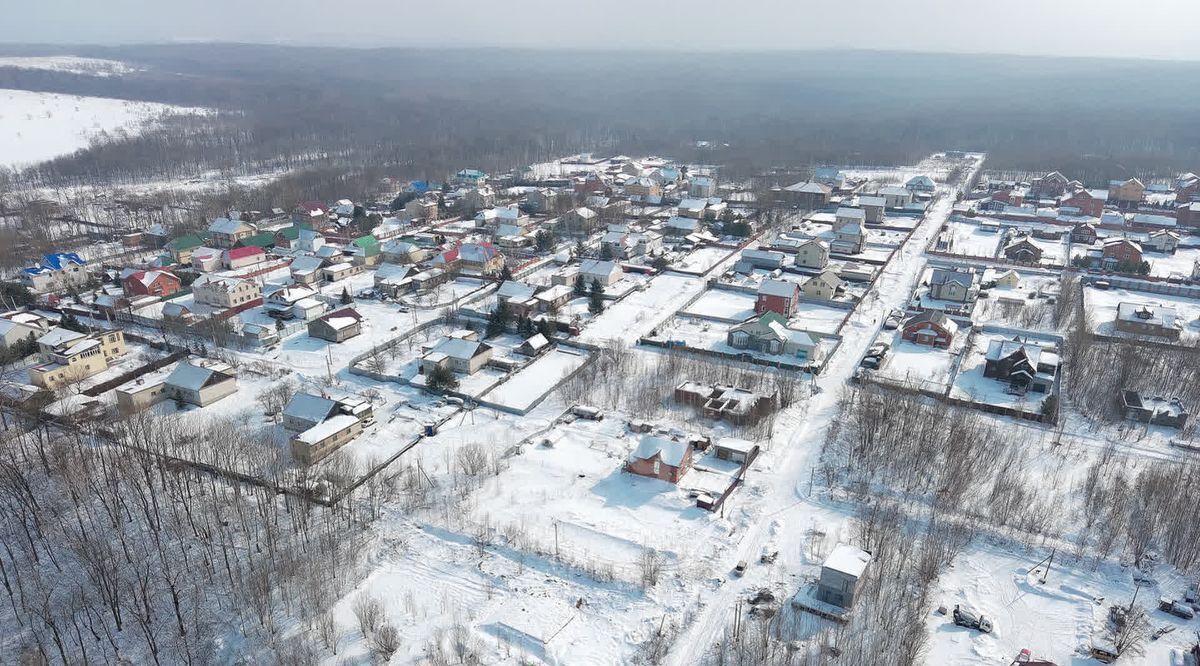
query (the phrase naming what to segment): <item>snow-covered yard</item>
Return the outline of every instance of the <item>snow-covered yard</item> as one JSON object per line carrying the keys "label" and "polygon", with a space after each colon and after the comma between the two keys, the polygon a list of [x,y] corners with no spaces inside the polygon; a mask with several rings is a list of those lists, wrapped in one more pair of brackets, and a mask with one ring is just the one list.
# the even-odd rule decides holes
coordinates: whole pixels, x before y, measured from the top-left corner
{"label": "snow-covered yard", "polygon": [[[1012,392],[1009,381],[984,376],[988,347],[993,340],[1010,340],[1017,336],[996,332],[982,332],[974,336],[971,346],[964,351],[958,370],[954,377],[949,396],[977,403],[1009,408],[1032,414],[1040,414],[1044,400],[1053,394],[1053,390],[1042,393],[1031,391],[1024,393]],[[1040,342],[1048,349],[1058,349],[1053,338],[1031,333],[1020,337],[1032,343]],[[1063,372],[1060,365],[1058,373]]]}
{"label": "snow-covered yard", "polygon": [[589,355],[586,351],[574,348],[559,346],[518,371],[506,381],[483,396],[488,401],[523,410],[554,388],[561,379],[585,363]]}
{"label": "snow-covered yard", "polygon": [[693,273],[703,273],[724,260],[737,251],[721,247],[702,247],[694,250],[672,264],[672,268]]}
{"label": "snow-covered yard", "polygon": [[630,345],[672,313],[683,303],[704,288],[704,278],[676,274],[668,272],[655,277],[644,290],[635,291],[620,301],[608,305],[605,310],[585,327],[582,337],[585,341],[600,344],[612,340],[617,340]]}
{"label": "snow-covered yard", "polygon": [[683,315],[691,315],[704,318],[711,318],[732,321],[743,321],[753,316],[756,297],[751,293],[721,289],[709,289],[698,299],[679,313]]}
{"label": "snow-covered yard", "polygon": [[905,383],[919,389],[940,392],[948,387],[954,362],[961,352],[965,339],[965,335],[957,335],[950,349],[939,349],[902,340],[898,334],[889,339],[885,335],[885,340],[891,343],[891,349],[881,367],[873,372],[877,375],[888,380]]}
{"label": "snow-covered yard", "polygon": [[1139,305],[1159,305],[1175,309],[1179,321],[1182,325],[1181,340],[1187,342],[1200,338],[1200,300],[1191,299],[1186,297],[1116,288],[1102,290],[1086,285],[1083,290],[1085,311],[1090,325],[1094,332],[1104,335],[1126,336],[1126,333],[1116,331],[1114,323],[1116,319],[1119,304],[1123,302],[1135,303]]}

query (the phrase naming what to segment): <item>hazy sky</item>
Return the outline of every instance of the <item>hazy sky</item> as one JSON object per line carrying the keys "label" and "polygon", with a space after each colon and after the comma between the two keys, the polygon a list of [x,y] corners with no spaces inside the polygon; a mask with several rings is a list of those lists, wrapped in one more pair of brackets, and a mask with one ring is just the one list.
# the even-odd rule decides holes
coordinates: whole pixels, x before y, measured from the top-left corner
{"label": "hazy sky", "polygon": [[985,3],[971,0],[664,0],[645,2],[600,2],[576,0],[4,0],[0,14],[0,42],[111,43],[210,40],[360,46],[501,46],[604,49],[646,48],[708,50],[854,48],[1129,57],[1200,60],[1200,2],[1192,0],[1000,0]]}

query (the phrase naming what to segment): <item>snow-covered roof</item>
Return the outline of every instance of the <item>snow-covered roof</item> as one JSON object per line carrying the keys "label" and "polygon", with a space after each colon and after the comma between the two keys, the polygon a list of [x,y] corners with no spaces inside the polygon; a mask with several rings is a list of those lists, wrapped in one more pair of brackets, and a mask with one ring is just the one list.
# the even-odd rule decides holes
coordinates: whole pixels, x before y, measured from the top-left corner
{"label": "snow-covered roof", "polygon": [[632,455],[633,459],[648,460],[653,458],[657,455],[662,463],[670,466],[677,467],[681,465],[686,454],[690,448],[691,444],[654,436],[648,435],[642,438]]}
{"label": "snow-covered roof", "polygon": [[878,196],[860,196],[858,200],[860,206],[883,207],[886,205],[886,198]]}
{"label": "snow-covered roof", "polygon": [[209,232],[230,235],[235,234],[244,227],[248,225],[243,221],[221,217],[213,220],[208,229]]}
{"label": "snow-covered roof", "polygon": [[865,220],[865,210],[857,208],[839,207],[836,212],[836,218],[843,218],[853,220]]}
{"label": "snow-covered roof", "polygon": [[37,339],[38,345],[44,345],[48,347],[56,347],[63,344],[76,341],[86,337],[84,333],[79,332],[60,327],[56,327]]}
{"label": "snow-covered roof", "polygon": [[579,267],[579,272],[586,275],[608,275],[618,268],[617,264],[611,261],[595,260],[583,260]]}
{"label": "snow-covered roof", "polygon": [[296,435],[294,439],[307,444],[317,444],[333,435],[349,428],[358,422],[358,418],[345,414],[338,414]]}
{"label": "snow-covered roof", "polygon": [[1118,319],[1136,323],[1164,328],[1176,328],[1180,327],[1177,310],[1175,308],[1154,304],[1122,302],[1118,304]]}
{"label": "snow-covered roof", "polygon": [[758,290],[758,294],[764,294],[773,296],[794,297],[799,285],[795,282],[780,280],[767,279],[760,284]]}
{"label": "snow-covered roof", "polygon": [[463,338],[448,338],[437,345],[431,353],[439,353],[455,359],[467,361],[482,353],[491,347],[479,341],[461,339]]}
{"label": "snow-covered roof", "polygon": [[336,409],[337,405],[333,400],[323,397],[305,393],[296,393],[283,411],[284,416],[305,420],[311,422],[319,422],[323,420]]}
{"label": "snow-covered roof", "polygon": [[190,361],[185,361],[178,364],[165,381],[167,385],[185,390],[197,391],[214,381],[222,381],[233,376],[228,372],[231,366],[221,363],[208,363],[194,364]]}
{"label": "snow-covered roof", "polygon": [[839,544],[832,551],[821,566],[857,578],[861,576],[871,558],[870,553],[851,545],[845,544]]}
{"label": "snow-covered roof", "polygon": [[510,280],[502,283],[497,291],[498,298],[505,299],[509,299],[519,301],[533,297],[536,287],[517,281]]}

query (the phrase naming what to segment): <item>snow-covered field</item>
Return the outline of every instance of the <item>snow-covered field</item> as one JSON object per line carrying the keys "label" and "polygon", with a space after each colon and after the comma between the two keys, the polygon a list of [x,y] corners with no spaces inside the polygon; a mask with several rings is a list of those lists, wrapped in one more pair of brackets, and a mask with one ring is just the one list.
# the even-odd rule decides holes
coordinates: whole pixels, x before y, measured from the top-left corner
{"label": "snow-covered field", "polygon": [[1200,260],[1200,249],[1192,248],[1180,248],[1173,254],[1168,254],[1153,252],[1146,252],[1143,258],[1151,264],[1151,275],[1162,277],[1186,279],[1191,278],[1195,264]]}
{"label": "snow-covered field", "polygon": [[950,349],[939,349],[902,340],[898,334],[891,339],[885,338],[892,346],[882,366],[873,372],[877,375],[896,382],[902,382],[922,390],[943,392],[948,386],[954,362],[960,353],[965,339],[963,335],[957,336]]}
{"label": "snow-covered field", "polygon": [[672,267],[681,271],[697,273],[702,273],[725,260],[735,251],[727,248],[717,247],[705,247],[694,250],[673,264]]}
{"label": "snow-covered field", "polygon": [[205,113],[202,109],[180,107],[157,103],[6,89],[0,89],[0,167],[17,167],[26,166],[67,154],[86,147],[93,141],[111,137],[135,134],[148,125],[168,115]]}
{"label": "snow-covered field", "polygon": [[753,316],[756,298],[754,294],[720,289],[710,289],[679,314],[686,315],[692,315],[700,317],[734,321],[743,321]]}

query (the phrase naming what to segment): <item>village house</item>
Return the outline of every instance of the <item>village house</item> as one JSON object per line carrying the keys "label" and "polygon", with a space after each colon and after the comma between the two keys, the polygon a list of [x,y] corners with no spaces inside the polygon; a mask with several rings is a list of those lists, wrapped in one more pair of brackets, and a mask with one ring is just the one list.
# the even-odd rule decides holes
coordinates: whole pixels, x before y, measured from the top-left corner
{"label": "village house", "polygon": [[459,247],[458,255],[460,268],[464,272],[476,275],[490,276],[499,274],[503,270],[505,263],[504,256],[498,252],[491,243],[465,243]]}
{"label": "village house", "polygon": [[50,390],[57,390],[102,372],[117,358],[125,354],[126,350],[123,333],[119,331],[98,331],[86,334],[56,327],[37,339],[38,351],[42,363],[29,369],[30,380],[33,385]]}
{"label": "village house", "polygon": [[189,359],[179,363],[164,381],[166,391],[165,396],[178,401],[200,407],[208,406],[238,391],[236,377],[231,366],[221,362],[202,359]]}
{"label": "village house", "polygon": [[602,175],[595,172],[591,172],[582,178],[576,180],[573,184],[573,190],[576,195],[602,195],[607,193],[610,188],[609,184]]}
{"label": "village house", "polygon": [[408,240],[396,239],[383,243],[380,249],[383,261],[398,264],[414,264],[425,260],[430,255],[427,250]]}
{"label": "village house", "polygon": [[512,314],[519,316],[528,314],[536,309],[537,304],[533,297],[538,287],[518,281],[511,280],[502,282],[496,293],[498,304],[506,305]]}
{"label": "village house", "polygon": [[799,301],[800,293],[800,286],[794,282],[782,280],[766,279],[759,285],[756,296],[755,309],[755,314],[762,314],[768,312],[773,312],[789,318],[794,315]]}
{"label": "village house", "polygon": [[307,325],[309,336],[335,343],[339,343],[361,334],[363,317],[355,310],[347,307],[331,312],[311,321]]}
{"label": "village house", "polygon": [[805,281],[801,287],[803,294],[807,299],[818,300],[833,300],[844,291],[844,283],[837,273],[829,268],[819,274]]}
{"label": "village house", "polygon": [[427,376],[436,368],[446,368],[458,374],[472,375],[485,366],[492,358],[494,350],[491,346],[475,339],[473,335],[469,337],[447,337],[423,356],[421,363],[421,372]]}
{"label": "village house", "polygon": [[1167,254],[1174,254],[1178,247],[1181,238],[1179,234],[1173,231],[1159,229],[1150,233],[1148,239],[1142,244],[1143,248],[1157,252]]}
{"label": "village house", "polygon": [[165,297],[178,292],[181,288],[181,280],[169,271],[157,270],[138,270],[125,275],[122,281],[122,286],[126,296],[152,296]]}
{"label": "village house", "polygon": [[286,285],[274,289],[267,294],[264,300],[264,308],[269,311],[276,311],[280,312],[289,311],[301,300],[315,298],[319,294],[315,289],[302,285]]}
{"label": "village house", "polygon": [[701,222],[699,219],[677,216],[671,216],[663,225],[663,232],[666,236],[675,238],[688,236],[697,232],[701,229]]}
{"label": "village house", "polygon": [[187,264],[191,263],[191,256],[195,248],[200,247],[204,245],[204,240],[199,234],[189,234],[169,241],[166,245],[165,248],[170,256],[177,262],[181,264]]}
{"label": "village house", "polygon": [[883,198],[887,209],[893,209],[904,208],[912,203],[912,192],[905,188],[893,186],[886,186],[881,188],[877,191],[876,195]]}
{"label": "village house", "polygon": [[333,264],[322,267],[322,277],[327,282],[337,282],[346,279],[364,272],[367,268],[363,265],[345,261]]}
{"label": "village house", "polygon": [[1070,180],[1061,173],[1057,171],[1053,171],[1041,177],[1032,179],[1029,190],[1031,198],[1036,199],[1056,199],[1067,193]]}
{"label": "village house", "polygon": [[378,266],[373,277],[373,283],[374,289],[389,298],[396,298],[412,289],[412,277],[418,272],[415,267],[408,265],[399,265],[391,263],[383,263]]}
{"label": "village house", "polygon": [[1110,270],[1120,265],[1134,266],[1142,264],[1143,259],[1143,253],[1141,245],[1134,241],[1123,238],[1112,238],[1104,241],[1100,254],[1100,266]]}
{"label": "village house", "polygon": [[209,274],[205,274],[196,279],[192,285],[193,298],[198,303],[220,308],[251,307],[261,303],[261,290],[258,284],[252,281],[231,277],[226,277]]}
{"label": "village house", "polygon": [[45,317],[31,312],[14,311],[0,315],[0,349],[6,350],[13,345],[42,336],[50,330],[50,323]]}
{"label": "village house", "polygon": [[931,346],[937,348],[949,348],[958,330],[958,325],[943,312],[939,310],[927,310],[910,317],[902,326],[901,331],[902,339],[913,343]]}
{"label": "village house", "polygon": [[1120,302],[1118,306],[1114,327],[1117,331],[1137,335],[1151,336],[1179,340],[1182,329],[1182,323],[1175,308],[1159,305],[1128,302]]}
{"label": "village house", "polygon": [[263,249],[259,247],[249,246],[228,249],[224,253],[223,259],[226,267],[231,270],[236,270],[257,264],[266,260],[266,255]]}
{"label": "village house", "polygon": [[552,214],[558,210],[560,197],[558,191],[550,188],[536,188],[529,192],[525,196],[525,208],[532,213],[545,214]]}
{"label": "village house", "polygon": [[492,188],[486,185],[471,188],[466,191],[459,200],[460,207],[472,215],[476,211],[493,207],[495,204],[496,196]]}
{"label": "village house", "polygon": [[207,230],[211,237],[210,243],[217,248],[233,248],[243,239],[252,236],[257,233],[256,227],[239,219],[233,219],[221,217],[213,220]]}
{"label": "village house", "polygon": [[1108,194],[1108,199],[1120,207],[1125,208],[1139,204],[1144,200],[1146,187],[1138,178],[1130,178],[1123,181],[1116,180],[1109,183]]}
{"label": "village house", "polygon": [[437,220],[440,213],[437,200],[436,198],[420,198],[406,202],[404,210],[405,214],[409,219],[423,221]]}
{"label": "village house", "polygon": [[801,209],[812,210],[820,209],[829,205],[833,189],[825,184],[813,182],[800,182],[783,188],[780,192],[780,197],[784,202]]}
{"label": "village house", "polygon": [[1178,204],[1176,210],[1176,218],[1179,226],[1194,227],[1200,226],[1200,201],[1193,201],[1188,203]]}
{"label": "village house", "polygon": [[1079,191],[1059,197],[1058,202],[1059,208],[1070,208],[1077,209],[1081,215],[1097,218],[1101,217],[1107,199],[1095,196],[1091,191],[1084,189],[1079,190]]}
{"label": "village house", "polygon": [[691,443],[649,435],[644,435],[628,459],[624,468],[631,473],[676,484],[692,466],[693,448]]}
{"label": "village house", "polygon": [[814,596],[819,601],[847,609],[853,606],[858,583],[871,559],[871,554],[859,548],[846,544],[838,544],[830,553],[822,565]]}
{"label": "village house", "polygon": [[1009,260],[1021,263],[1034,264],[1040,262],[1043,254],[1043,249],[1032,241],[1029,236],[1022,235],[1018,237],[1010,242],[1004,247],[1003,252],[1004,256]]}
{"label": "village house", "polygon": [[1073,243],[1089,246],[1095,243],[1098,239],[1097,231],[1095,225],[1090,223],[1082,223],[1074,226],[1070,233],[1070,242]]}
{"label": "village house", "polygon": [[489,175],[481,170],[466,168],[456,172],[453,178],[453,182],[456,186],[463,187],[473,187],[481,185],[486,182]]}
{"label": "village house", "polygon": [[542,313],[551,313],[555,312],[568,303],[574,296],[572,287],[567,285],[554,285],[536,293],[533,298],[536,304],[537,310]]}
{"label": "village house", "polygon": [[1178,203],[1186,203],[1200,199],[1200,176],[1190,172],[1179,175],[1176,179],[1172,189],[1176,196],[1175,201]]}
{"label": "village house", "polygon": [[588,207],[578,207],[560,216],[556,227],[560,234],[567,235],[589,235],[598,229],[601,223],[599,215]]}
{"label": "village house", "polygon": [[830,248],[827,242],[817,239],[810,239],[797,246],[795,252],[794,265],[805,268],[818,269],[823,269],[829,264]]}
{"label": "village house", "polygon": [[294,457],[304,464],[311,465],[323,459],[354,439],[371,419],[373,412],[370,402],[354,397],[337,400],[305,393],[297,393],[282,412],[282,423],[285,428],[296,433],[291,440],[291,449]]}
{"label": "village house", "polygon": [[840,189],[844,187],[846,182],[846,177],[837,167],[817,167],[814,172],[813,181],[827,186],[833,189]]}
{"label": "village house", "polygon": [[88,282],[91,277],[87,269],[87,262],[75,253],[52,253],[44,256],[38,265],[22,269],[20,276],[23,283],[35,293],[47,293],[82,286]]}
{"label": "village house", "polygon": [[865,222],[868,224],[882,224],[885,218],[884,211],[886,207],[886,199],[878,196],[860,196],[858,199],[858,206],[863,209],[865,216]]}
{"label": "village house", "polygon": [[1126,419],[1148,424],[1182,429],[1186,424],[1190,414],[1179,399],[1145,395],[1133,390],[1124,390],[1121,396],[1121,401]]}
{"label": "village house", "polygon": [[790,356],[801,362],[814,362],[819,360],[819,340],[810,333],[787,328],[783,316],[774,312],[767,312],[730,328],[727,334],[727,344],[734,349],[755,351],[766,354]]}
{"label": "village house", "polygon": [[991,340],[985,355],[984,376],[1008,383],[1011,390],[1021,393],[1028,391],[1036,393],[1048,393],[1052,391],[1060,361],[1055,349],[1051,346],[1015,338]]}
{"label": "village house", "polygon": [[905,188],[912,192],[922,194],[930,194],[936,191],[936,185],[932,179],[926,175],[917,175],[909,179],[905,184]]}
{"label": "village house", "polygon": [[686,217],[696,219],[703,219],[705,216],[705,211],[709,203],[707,199],[686,198],[681,200],[676,209],[677,215],[681,217]]}
{"label": "village house", "polygon": [[769,271],[775,270],[782,267],[786,256],[782,252],[754,249],[747,249],[741,253],[738,265],[743,266],[748,270],[742,272],[747,272],[751,269],[761,269]]}
{"label": "village house", "polygon": [[515,353],[532,358],[538,356],[551,348],[549,340],[542,334],[538,333],[528,338],[515,348]]}
{"label": "village house", "polygon": [[608,287],[621,280],[624,274],[620,266],[615,261],[592,260],[584,260],[579,265],[578,274],[583,276],[585,284],[589,289],[594,281],[598,281],[602,287]]}
{"label": "village house", "polygon": [[661,197],[663,192],[662,187],[659,183],[648,177],[640,177],[631,180],[624,185],[624,192],[628,197],[640,199],[644,200],[654,198]]}
{"label": "village house", "polygon": [[976,274],[968,268],[957,268],[953,269],[935,268],[931,274],[929,286],[932,299],[964,303],[969,302],[974,297],[975,289]]}
{"label": "village house", "polygon": [[714,177],[706,175],[698,175],[689,178],[688,185],[688,192],[691,197],[702,198],[707,198],[714,197],[717,192],[717,182]]}
{"label": "village house", "polygon": [[835,238],[830,247],[832,253],[839,254],[856,254],[862,252],[864,243],[864,226],[866,219],[866,215],[864,209],[843,207],[837,209],[835,218],[834,229]]}
{"label": "village house", "polygon": [[193,268],[197,271],[205,273],[215,271],[221,268],[224,255],[223,250],[205,246],[193,249],[190,262]]}
{"label": "village house", "polygon": [[289,272],[292,278],[297,284],[308,285],[313,285],[319,283],[323,277],[322,270],[324,264],[324,260],[311,256],[304,255],[293,258],[289,266]]}
{"label": "village house", "polygon": [[714,443],[712,449],[714,457],[720,460],[724,460],[744,465],[751,463],[758,456],[760,449],[759,445],[745,439],[731,438],[722,438]]}

